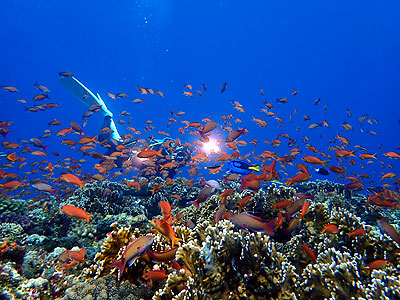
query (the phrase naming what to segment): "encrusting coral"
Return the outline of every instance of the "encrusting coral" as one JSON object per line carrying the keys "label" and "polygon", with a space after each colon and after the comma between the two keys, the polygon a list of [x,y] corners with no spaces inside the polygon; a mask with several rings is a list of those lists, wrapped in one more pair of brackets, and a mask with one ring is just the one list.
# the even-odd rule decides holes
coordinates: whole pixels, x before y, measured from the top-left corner
{"label": "encrusting coral", "polygon": [[85,281],[76,283],[65,291],[65,295],[61,300],[129,300],[150,299],[152,293],[144,286],[137,286],[126,281],[122,282],[119,284],[116,277],[111,275],[107,275],[100,278],[91,278]]}

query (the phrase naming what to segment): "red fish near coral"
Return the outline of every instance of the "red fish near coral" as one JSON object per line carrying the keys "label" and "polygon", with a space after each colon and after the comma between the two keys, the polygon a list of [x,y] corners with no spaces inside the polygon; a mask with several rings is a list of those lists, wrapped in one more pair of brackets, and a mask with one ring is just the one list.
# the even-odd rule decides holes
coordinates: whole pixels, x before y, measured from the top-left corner
{"label": "red fish near coral", "polygon": [[400,248],[400,235],[396,229],[395,230],[394,226],[388,223],[385,218],[384,218],[377,221],[379,227],[381,231],[385,233],[393,239],[397,244]]}
{"label": "red fish near coral", "polygon": [[120,271],[119,275],[118,280],[120,280],[125,269],[127,263],[129,267],[133,265],[133,264],[139,256],[145,253],[149,248],[153,242],[154,240],[153,236],[147,235],[149,236],[146,236],[140,237],[128,245],[122,255],[121,259],[114,262],[114,263],[110,264],[110,266],[117,267]]}
{"label": "red fish near coral", "polygon": [[316,263],[317,261],[315,253],[306,245],[305,244],[301,244],[301,246],[306,253],[308,257]]}

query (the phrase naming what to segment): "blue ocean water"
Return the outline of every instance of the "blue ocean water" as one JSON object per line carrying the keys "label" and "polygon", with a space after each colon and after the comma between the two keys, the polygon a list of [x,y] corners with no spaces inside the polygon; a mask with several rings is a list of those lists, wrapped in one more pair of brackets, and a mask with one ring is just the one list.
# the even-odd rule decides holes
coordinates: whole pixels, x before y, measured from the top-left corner
{"label": "blue ocean water", "polygon": [[[5,140],[14,142],[40,136],[54,117],[64,122],[58,129],[50,128],[54,135],[43,140],[49,151],[57,151],[64,157],[83,158],[79,152],[69,150],[54,133],[59,129],[66,128],[69,121],[82,122],[82,115],[86,107],[58,83],[58,71],[70,71],[93,91],[101,94],[115,115],[126,109],[133,117],[130,125],[143,132],[145,120],[152,120],[155,127],[154,131],[143,133],[143,139],[164,130],[177,138],[180,120],[196,122],[208,117],[222,124],[220,116],[230,114],[242,120],[241,124],[232,123],[233,129],[245,127],[250,131],[243,140],[259,139],[256,155],[266,150],[277,151],[281,157],[288,153],[287,140],[281,138],[283,144],[275,149],[263,141],[274,140],[278,134],[285,133],[296,139],[302,151],[295,162],[301,162],[302,155],[311,153],[305,149],[302,139],[306,135],[314,147],[333,156],[330,164],[338,165],[332,151],[328,151],[329,141],[338,134],[351,140],[348,150],[355,150],[354,145],[361,145],[371,154],[378,153],[378,160],[371,165],[355,157],[356,165],[343,164],[356,174],[370,174],[379,187],[381,172],[399,172],[399,162],[382,157],[383,152],[398,151],[399,141],[398,81],[399,77],[400,23],[396,15],[400,5],[395,1],[337,1],[333,3],[286,1],[253,1],[246,3],[235,1],[203,1],[196,3],[176,1],[56,1],[16,1],[0,3],[0,26],[2,34],[0,86],[16,86],[21,92],[12,93],[0,90],[0,120],[9,120],[13,123]],[[36,104],[31,98],[40,92],[32,85],[36,82],[46,86],[51,90],[49,102],[57,102],[59,107],[34,113],[25,111],[25,107]],[[146,103],[134,104],[130,100],[143,97],[136,86],[146,87],[163,91],[165,98],[145,95]],[[284,120],[282,128],[278,128],[279,122],[265,116],[260,110],[265,100],[275,105],[273,111]],[[202,97],[197,95],[192,99],[182,95],[185,83],[201,89],[204,82],[208,88]],[[84,132],[92,136],[97,135],[102,123],[101,116],[91,116]],[[166,128],[171,110],[187,112],[178,122]],[[358,119],[366,114],[380,124],[362,124],[364,132],[360,132]],[[325,119],[330,123],[330,128],[307,129],[308,125]],[[128,99],[109,99],[106,92],[129,94]],[[267,128],[260,128],[252,121],[253,117],[265,120],[270,124]],[[231,104],[233,100],[242,103],[245,113],[237,112]],[[92,167],[96,161],[89,158],[85,171],[94,173]],[[346,121],[354,127],[354,131],[346,131],[340,125]],[[251,152],[254,146],[240,148],[241,155]],[[288,177],[294,176],[298,169],[288,166]],[[192,142],[198,138],[187,134],[181,140]],[[290,100],[284,104],[275,103],[277,98],[286,97]],[[120,134],[129,133],[125,125],[119,126]],[[221,136],[214,134],[216,139],[223,139],[228,134],[221,130]],[[228,83],[226,91],[222,95],[221,87],[224,82]],[[337,175],[331,174],[326,178],[337,182]],[[302,116],[308,114],[311,118],[309,122],[302,121]],[[18,103],[15,99],[27,99],[27,104]],[[346,114],[347,107],[353,113],[350,119]],[[328,105],[327,114],[322,113],[324,105]],[[378,135],[367,134],[368,130],[376,131]],[[318,105],[313,104],[317,98],[322,99]],[[260,95],[260,87],[264,90],[265,96]],[[393,163],[393,169],[388,169],[388,163]],[[314,174],[313,179],[325,177]],[[299,92],[292,96],[293,88]],[[33,157],[29,161],[44,159]],[[294,122],[288,121],[291,113]],[[48,160],[57,159],[49,155]]]}

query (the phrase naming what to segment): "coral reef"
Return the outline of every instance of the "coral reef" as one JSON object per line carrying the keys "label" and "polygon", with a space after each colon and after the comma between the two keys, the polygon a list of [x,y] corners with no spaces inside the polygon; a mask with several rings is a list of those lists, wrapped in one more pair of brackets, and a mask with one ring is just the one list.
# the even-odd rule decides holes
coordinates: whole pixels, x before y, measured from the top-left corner
{"label": "coral reef", "polygon": [[[248,233],[236,230],[233,224],[228,221],[222,221],[213,227],[207,222],[197,226],[193,232],[191,240],[178,249],[177,259],[182,260],[193,275],[188,276],[180,272],[178,275],[170,275],[164,289],[156,293],[154,299],[180,299],[172,296],[176,293],[186,294],[184,299],[213,299],[238,298],[261,299],[269,298],[277,300],[277,295],[285,295],[289,297],[292,293],[292,288],[297,276],[294,269],[283,255],[276,250],[274,243],[270,241],[268,236],[260,234]],[[185,292],[176,289],[182,281],[188,277],[184,284],[188,287],[189,291]]]}
{"label": "coral reef", "polygon": [[137,286],[126,281],[125,281],[120,284],[117,283],[117,278],[111,275],[107,275],[100,278],[92,278],[85,281],[76,283],[65,291],[65,295],[61,300],[129,300],[150,299],[152,295],[152,292],[144,286]]}
{"label": "coral reef", "polygon": [[[87,184],[87,190],[79,189],[65,202],[82,207],[94,216],[88,225],[85,221],[74,219],[58,212],[58,203],[53,203],[49,211],[32,204],[25,212],[8,212],[0,216],[0,241],[3,245],[0,252],[0,287],[3,299],[44,299],[61,298],[65,300],[74,299],[151,299],[158,300],[181,299],[323,299],[400,299],[400,253],[398,245],[389,235],[380,233],[376,225],[376,219],[389,214],[388,209],[380,208],[378,212],[371,212],[372,208],[364,205],[366,198],[346,189],[341,185],[323,181],[311,182],[301,185],[299,189],[315,197],[306,201],[311,205],[303,213],[303,207],[286,214],[286,209],[273,209],[273,204],[286,200],[294,202],[295,189],[277,185],[273,183],[256,192],[248,190],[237,192],[238,182],[230,182],[223,185],[235,189],[226,199],[226,208],[229,213],[239,213],[238,204],[244,197],[251,196],[251,201],[242,209],[266,221],[277,220],[278,212],[283,216],[283,227],[275,230],[274,236],[244,231],[240,229],[228,220],[222,220],[215,224],[214,214],[221,204],[220,194],[225,190],[216,190],[198,209],[187,201],[195,200],[202,187],[198,185],[182,187],[182,180],[170,181],[157,178],[145,187],[143,194],[127,193],[124,185],[105,181]],[[122,275],[121,279],[117,280],[118,269],[109,265],[121,258],[126,246],[139,237],[150,234],[155,237],[150,249],[155,252],[171,250],[171,241],[150,227],[150,219],[162,218],[158,204],[161,200],[169,202],[173,207],[171,216],[177,221],[171,226],[180,240],[175,261],[158,262],[150,259],[150,254],[140,256]],[[67,270],[64,263],[58,261],[59,254],[67,250],[78,251],[82,247],[86,248],[86,260]],[[165,272],[161,280],[147,281],[144,276],[149,272]],[[388,261],[381,269],[372,269],[367,266],[377,260]],[[286,231],[291,220],[298,220],[298,225],[291,231]],[[162,187],[152,195],[148,190],[161,183]],[[184,225],[188,219],[196,224],[192,230]],[[352,235],[355,230],[362,230],[362,234]],[[324,230],[331,225],[335,230]],[[374,216],[369,218],[361,217],[369,214]]]}
{"label": "coral reef", "polygon": [[5,198],[0,198],[0,215],[9,213],[13,212],[17,214],[22,215],[26,210],[26,200],[21,199]]}

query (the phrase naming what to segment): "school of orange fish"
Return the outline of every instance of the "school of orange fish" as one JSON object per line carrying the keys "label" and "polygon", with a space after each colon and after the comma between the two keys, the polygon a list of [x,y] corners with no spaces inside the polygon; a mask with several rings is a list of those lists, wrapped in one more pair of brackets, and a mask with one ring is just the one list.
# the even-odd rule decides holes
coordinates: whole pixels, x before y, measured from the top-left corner
{"label": "school of orange fish", "polygon": [[[179,168],[178,175],[188,174],[186,185],[193,184],[197,178],[213,175],[224,181],[241,181],[240,191],[247,189],[256,192],[267,182],[285,180],[286,187],[306,182],[312,178],[311,168],[315,166],[327,167],[346,188],[355,191],[366,191],[366,184],[380,186],[378,190],[370,189],[366,204],[387,209],[399,209],[400,197],[398,190],[400,179],[394,171],[390,160],[398,160],[400,156],[394,148],[378,154],[369,152],[361,145],[351,146],[350,140],[341,134],[335,133],[325,151],[314,147],[307,136],[303,136],[302,144],[288,134],[281,131],[274,139],[264,141],[264,146],[244,127],[234,128],[242,123],[241,119],[235,118],[233,113],[220,116],[218,120],[210,118],[195,121],[181,120],[185,115],[184,111],[170,112],[165,129],[158,131],[157,135],[170,136],[169,129],[176,124],[180,137],[164,141],[162,147],[173,153],[178,145],[192,150],[189,161],[182,162],[172,161],[159,165],[157,158],[162,157],[161,150],[153,150],[149,146],[154,126],[151,120],[145,122],[144,133],[128,125],[122,139],[126,142],[133,142],[137,145],[141,145],[136,154],[145,166],[140,170],[130,159],[130,149],[123,144],[118,145],[111,155],[101,154],[111,146],[107,141],[99,142],[96,135],[86,135],[84,131],[88,118],[99,110],[99,106],[91,106],[84,112],[82,126],[72,120],[66,125],[55,118],[48,123],[49,127],[40,138],[9,140],[8,135],[13,129],[13,120],[0,121],[0,133],[4,139],[1,143],[5,153],[1,158],[0,174],[1,180],[0,189],[2,198],[28,198],[35,202],[53,196],[66,199],[77,188],[85,188],[85,183],[97,180],[118,180],[131,189],[139,190],[149,183],[140,176],[150,179],[158,171]],[[228,219],[237,225],[251,231],[263,232],[271,236],[284,225],[288,233],[293,231],[307,212],[313,195],[297,193],[298,201],[282,201],[275,204],[274,209],[286,210],[284,213],[278,212],[275,219],[267,222],[244,211],[252,196],[245,196],[238,204],[238,213],[226,212],[225,204],[227,197],[235,193],[235,189],[226,189],[219,194],[220,204],[214,220]],[[171,205],[164,200],[159,203],[163,218],[150,221],[156,230],[171,241],[171,250],[157,253],[151,250],[152,236],[143,236],[131,243],[125,250],[121,259],[111,265],[119,269],[121,278],[126,265],[131,265],[140,255],[148,255],[151,259],[164,262],[173,260],[179,241],[171,225],[181,216],[171,217]],[[289,98],[281,97],[274,103],[266,101],[260,104],[264,118],[251,118],[261,128],[269,126],[268,121],[277,122],[279,131],[285,122],[292,122],[297,112],[295,108],[287,119],[279,116],[274,111],[275,105],[289,105]],[[233,173],[223,174],[224,164],[234,159],[255,160],[260,166],[260,174],[253,172],[245,176]],[[36,83],[39,93],[32,98],[34,105],[24,108],[30,114],[58,107],[57,103],[43,103],[51,98],[50,89]],[[352,166],[364,168],[363,161],[380,165],[380,172],[377,167],[373,172],[380,173],[380,183],[366,182],[372,175],[352,173]],[[67,251],[59,257],[67,269],[85,260],[85,249],[79,251]],[[202,180],[204,186],[195,201],[190,202],[198,209],[216,189],[213,182]],[[61,212],[71,217],[86,220],[89,224],[91,215],[79,207],[65,205],[59,208]],[[400,246],[400,236],[395,227],[384,220],[378,220],[378,226]],[[202,98],[208,89],[204,83],[198,90],[185,83],[183,97]],[[139,93],[148,96],[166,97],[162,91],[138,86]],[[358,119],[359,129],[363,133],[363,123],[378,126],[378,121],[365,114]],[[31,102],[18,97],[19,89],[13,86],[2,86],[3,91],[17,95],[15,100],[25,105]],[[165,280],[166,274],[162,271],[153,271],[144,275],[145,280]],[[129,118],[116,121],[120,126],[131,123],[131,112],[122,110],[118,116]],[[310,131],[320,127],[330,128],[329,122],[325,119],[307,126]],[[210,153],[203,150],[205,145],[213,141],[226,151],[218,149]],[[128,94],[107,92],[112,101],[129,98]],[[67,145],[71,152],[71,157],[62,157],[57,148]],[[233,108],[240,114],[245,113],[244,104],[232,100]],[[59,139],[59,145],[46,145],[45,139],[55,134]],[[338,232],[338,226],[328,223],[323,232],[334,234]],[[371,269],[384,267],[388,261],[378,260],[368,265]],[[278,153],[279,147],[286,138],[290,153]],[[316,256],[307,245],[301,245],[311,260],[316,261]],[[95,160],[75,159],[76,151],[81,152]],[[346,121],[340,126],[346,131],[353,131],[355,126]],[[347,235],[352,237],[365,234],[365,230],[357,229]],[[286,168],[291,165],[298,167],[299,173],[289,174]],[[82,169],[92,162],[94,171],[90,174]],[[117,158],[125,159],[121,169],[114,164]],[[162,182],[151,189],[153,195],[163,187]],[[137,104],[146,102],[145,98],[135,98],[132,103]],[[312,119],[308,114],[302,117],[305,123]],[[62,72],[59,76],[73,76],[71,72]],[[293,90],[290,97],[298,97],[298,90]],[[224,93],[227,89],[226,81],[219,92]],[[100,133],[110,133],[111,128],[103,128]],[[377,131],[368,129],[367,134],[378,135]],[[171,178],[166,178],[166,185],[175,181]],[[347,116],[351,121],[351,111],[346,109]],[[312,103],[319,106],[320,98]],[[260,95],[264,98],[264,91],[260,88]],[[327,104],[322,111],[327,114]],[[203,174],[202,169],[212,175]],[[184,139],[195,140],[190,143]],[[240,146],[248,152],[243,153]]]}

